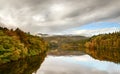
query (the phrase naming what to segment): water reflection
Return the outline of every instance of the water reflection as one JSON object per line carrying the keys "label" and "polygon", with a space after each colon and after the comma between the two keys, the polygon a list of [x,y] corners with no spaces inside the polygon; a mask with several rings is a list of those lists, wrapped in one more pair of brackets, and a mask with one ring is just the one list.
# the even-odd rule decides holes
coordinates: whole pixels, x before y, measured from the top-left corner
{"label": "water reflection", "polygon": [[44,62],[43,63],[40,69],[37,69],[39,70],[35,73],[38,74],[120,74],[120,64],[116,64],[112,62],[102,61],[96,60],[91,57],[88,55],[83,55],[81,56],[48,56]]}
{"label": "water reflection", "polygon": [[46,55],[45,54],[41,56],[28,57],[30,58],[23,59],[15,62],[14,62],[6,64],[0,66],[0,74],[120,74],[120,64],[116,64],[112,62],[102,61],[96,60],[91,57],[88,55],[72,56],[52,56],[48,55],[45,60],[44,62],[44,59]]}
{"label": "water reflection", "polygon": [[32,74],[32,73],[37,71],[39,68],[42,62],[43,62],[46,55],[44,54],[39,55],[41,56],[36,56],[25,58],[27,59],[22,59],[18,61],[13,62],[6,64],[0,66],[0,74]]}

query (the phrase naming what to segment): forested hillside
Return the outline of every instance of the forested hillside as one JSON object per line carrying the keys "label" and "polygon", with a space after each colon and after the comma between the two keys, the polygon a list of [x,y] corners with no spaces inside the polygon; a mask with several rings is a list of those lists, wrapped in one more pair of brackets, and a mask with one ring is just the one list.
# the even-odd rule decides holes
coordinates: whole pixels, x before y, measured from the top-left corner
{"label": "forested hillside", "polygon": [[103,34],[99,34],[101,35],[91,37],[88,42],[87,41],[85,45],[87,49],[86,48],[86,52],[96,58],[98,58],[102,60],[108,59],[107,60],[116,62],[120,62],[120,32],[114,32],[116,33]]}
{"label": "forested hillside", "polygon": [[47,48],[47,43],[41,38],[37,36],[30,35],[29,33],[26,33],[22,31],[18,28],[15,30],[11,30],[13,29],[9,30],[9,29],[0,27],[0,64],[3,63],[4,63],[20,59],[21,58],[23,58],[27,56],[40,55],[38,54],[46,52]]}
{"label": "forested hillside", "polygon": [[79,36],[65,35],[62,35],[58,36],[52,36],[44,37],[44,38],[49,44],[49,54],[62,55],[69,55],[76,54],[74,55],[81,54],[81,52],[83,52],[85,48],[84,43],[85,45],[85,43],[88,38],[83,36]]}

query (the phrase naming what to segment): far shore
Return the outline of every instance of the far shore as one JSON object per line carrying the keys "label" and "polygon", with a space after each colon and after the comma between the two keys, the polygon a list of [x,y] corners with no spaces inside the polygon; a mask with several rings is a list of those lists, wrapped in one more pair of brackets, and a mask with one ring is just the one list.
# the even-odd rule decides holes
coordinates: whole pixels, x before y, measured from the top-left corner
{"label": "far shore", "polygon": [[76,55],[82,55],[86,54],[82,51],[48,51],[47,55],[48,53],[48,55],[59,56],[63,56]]}

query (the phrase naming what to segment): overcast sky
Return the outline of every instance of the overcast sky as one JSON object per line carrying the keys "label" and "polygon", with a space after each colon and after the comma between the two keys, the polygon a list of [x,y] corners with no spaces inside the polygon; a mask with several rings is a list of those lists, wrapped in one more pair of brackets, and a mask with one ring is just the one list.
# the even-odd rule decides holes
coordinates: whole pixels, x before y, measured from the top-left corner
{"label": "overcast sky", "polygon": [[[118,25],[117,27],[112,27],[109,30],[109,27],[102,28],[100,29],[104,32],[108,32],[112,29],[113,32],[117,28],[118,31],[120,28],[119,24],[120,22],[120,0],[0,0],[0,20],[1,26],[5,26],[10,28],[14,28],[18,27],[23,30],[28,32],[29,31],[32,33],[36,33],[41,32],[39,33],[57,34],[63,34],[68,33],[66,34],[73,33],[82,34],[87,32],[91,32],[92,30],[92,33],[101,31],[98,29],[91,30],[83,29],[75,30],[75,27],[76,28],[81,27],[85,25],[102,22],[105,22],[114,23]],[[73,29],[78,32],[73,32],[72,28]],[[105,26],[107,24],[101,23]],[[114,25],[113,23],[112,25]],[[100,24],[99,25],[100,27]],[[105,29],[107,30],[104,30]],[[67,31],[69,32],[66,32]]]}

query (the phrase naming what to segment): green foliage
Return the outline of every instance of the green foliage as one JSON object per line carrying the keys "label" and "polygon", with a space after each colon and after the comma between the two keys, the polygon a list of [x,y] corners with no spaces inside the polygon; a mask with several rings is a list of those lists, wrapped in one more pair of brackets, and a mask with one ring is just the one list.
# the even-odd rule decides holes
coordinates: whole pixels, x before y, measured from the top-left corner
{"label": "green foliage", "polygon": [[87,49],[86,48],[86,52],[96,58],[103,60],[107,60],[116,62],[120,62],[120,57],[119,59],[120,55],[120,32],[114,32],[116,33],[103,34],[96,36],[94,36],[91,38],[90,39],[85,45]]}
{"label": "green foliage", "polygon": [[24,32],[17,28],[15,31],[11,30],[9,30],[6,28],[4,28],[0,27],[0,64],[12,61],[17,60],[21,58],[23,58],[27,56],[38,55],[41,53],[45,52],[47,49],[47,43],[41,38],[37,36],[33,36]]}

